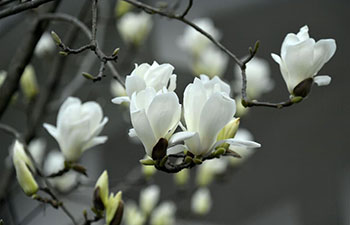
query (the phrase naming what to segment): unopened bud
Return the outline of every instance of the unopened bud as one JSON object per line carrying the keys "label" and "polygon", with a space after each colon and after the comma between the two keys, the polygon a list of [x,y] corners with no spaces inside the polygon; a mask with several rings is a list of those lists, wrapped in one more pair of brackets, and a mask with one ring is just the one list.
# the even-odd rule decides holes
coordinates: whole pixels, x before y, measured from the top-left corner
{"label": "unopened bud", "polygon": [[86,79],[90,80],[94,80],[95,79],[93,75],[89,74],[90,73],[83,72],[82,74]]}
{"label": "unopened bud", "polygon": [[112,55],[113,57],[117,55],[120,49],[121,48],[117,48],[113,51]]}
{"label": "unopened bud", "polygon": [[146,166],[150,166],[155,165],[155,161],[149,158],[145,159],[143,159],[139,160],[140,163]]}
{"label": "unopened bud", "polygon": [[298,103],[302,101],[303,99],[303,97],[299,96],[295,96],[293,97],[292,97],[291,101],[294,103]]}
{"label": "unopened bud", "polygon": [[21,88],[26,98],[30,100],[34,98],[38,93],[39,92],[39,88],[36,77],[34,67],[31,65],[27,65],[22,75],[20,82]]}
{"label": "unopened bud", "polygon": [[96,187],[94,191],[93,198],[93,205],[96,210],[101,210],[102,212],[105,208],[105,207],[102,200],[100,196],[101,196],[100,191],[100,187]]}
{"label": "unopened bud", "polygon": [[58,34],[53,31],[51,31],[51,36],[54,41],[56,45],[61,45],[62,43],[61,39],[59,39],[61,38],[57,35]]}

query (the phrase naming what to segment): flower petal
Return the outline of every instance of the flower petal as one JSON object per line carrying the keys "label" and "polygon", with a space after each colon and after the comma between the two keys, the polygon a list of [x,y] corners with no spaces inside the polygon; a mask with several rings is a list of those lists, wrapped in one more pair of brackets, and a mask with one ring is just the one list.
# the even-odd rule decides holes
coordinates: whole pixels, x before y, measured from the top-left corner
{"label": "flower petal", "polygon": [[331,77],[327,75],[322,75],[314,77],[314,82],[319,86],[324,86],[329,85],[331,81]]}
{"label": "flower petal", "polygon": [[281,60],[280,56],[276,55],[278,54],[272,53],[271,52],[271,56],[276,63],[281,64]]}
{"label": "flower petal", "polygon": [[143,79],[142,77],[135,75],[130,75],[126,77],[125,85],[127,94],[130,98],[134,92],[137,92],[142,90],[146,88],[146,84]]}
{"label": "flower petal", "polygon": [[173,91],[176,89],[176,85],[177,75],[173,74],[174,75],[171,75],[169,82],[168,91],[172,92]]}
{"label": "flower petal", "polygon": [[148,109],[147,114],[149,121],[156,139],[164,138],[167,133],[174,128],[174,126],[178,124],[181,114],[181,107],[177,96],[173,91],[168,93],[160,94],[155,96]]}
{"label": "flower petal", "polygon": [[141,110],[132,112],[131,115],[131,121],[135,131],[139,139],[140,139],[144,146],[147,154],[151,157],[152,155],[152,150],[157,141],[153,133],[152,128],[150,124],[144,109]]}
{"label": "flower petal", "polygon": [[335,54],[336,48],[336,44],[334,39],[321,39],[323,40],[319,40],[315,45],[314,52],[313,65],[315,73],[312,75],[316,75],[325,63],[329,61],[331,57]]}
{"label": "flower petal", "polygon": [[214,149],[218,146],[219,146],[224,143],[227,143],[233,146],[243,147],[250,148],[260,148],[261,146],[262,145],[258,143],[253,141],[243,140],[231,138],[229,139],[221,140],[215,143],[214,147],[212,148]]}
{"label": "flower petal", "polygon": [[188,147],[189,151],[195,155],[201,155],[203,152],[200,141],[200,139],[199,135],[196,131],[195,135],[190,138],[185,140],[185,145]]}
{"label": "flower petal", "polygon": [[105,143],[108,139],[108,137],[106,136],[98,136],[100,137],[95,137],[90,140],[83,148],[82,150],[84,151],[97,145]]}
{"label": "flower petal", "polygon": [[176,154],[182,152],[186,149],[186,146],[184,145],[177,145],[173,146],[167,149],[167,155],[174,154]]}
{"label": "flower petal", "polygon": [[224,94],[220,93],[214,93],[208,100],[204,106],[201,112],[200,117],[199,132],[202,148],[206,149],[206,152],[210,150],[214,143],[220,130],[231,120],[234,115],[236,110],[235,101]]}
{"label": "flower petal", "polygon": [[171,146],[175,145],[185,140],[190,138],[196,134],[196,132],[182,131],[183,132],[179,132],[172,135],[168,143],[170,147]]}
{"label": "flower petal", "polygon": [[[66,112],[68,108],[70,108],[79,109],[81,104],[81,103],[80,99],[73,97],[68,97],[61,106],[58,112],[57,120],[56,125],[58,126],[62,123],[62,119],[66,119]],[[77,115],[77,113],[74,113],[74,115]]]}
{"label": "flower petal", "polygon": [[117,97],[112,99],[112,103],[117,104],[121,104],[125,102],[130,102],[130,98],[127,96],[123,96],[121,97]]}
{"label": "flower petal", "polygon": [[43,126],[50,134],[52,136],[57,140],[58,138],[58,133],[57,128],[50,124],[44,123]]}

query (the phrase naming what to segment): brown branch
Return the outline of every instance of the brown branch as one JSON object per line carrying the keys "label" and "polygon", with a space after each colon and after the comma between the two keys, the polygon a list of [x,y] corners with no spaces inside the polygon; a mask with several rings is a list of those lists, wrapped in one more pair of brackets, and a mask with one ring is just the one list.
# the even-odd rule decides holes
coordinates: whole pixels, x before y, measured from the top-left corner
{"label": "brown branch", "polygon": [[1,11],[0,12],[0,19],[5,17],[13,15],[29,9],[35,8],[41,5],[56,0],[35,0],[31,1],[28,1],[8,8]]}

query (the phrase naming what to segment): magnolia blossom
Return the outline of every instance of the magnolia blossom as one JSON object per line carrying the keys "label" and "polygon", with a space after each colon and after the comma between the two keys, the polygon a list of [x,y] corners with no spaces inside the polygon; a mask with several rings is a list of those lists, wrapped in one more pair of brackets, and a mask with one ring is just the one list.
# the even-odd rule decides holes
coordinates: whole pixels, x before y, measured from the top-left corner
{"label": "magnolia blossom", "polygon": [[195,75],[205,74],[212,78],[212,77],[216,76],[220,76],[221,77],[224,73],[225,72],[228,61],[228,56],[220,50],[213,46],[211,46],[204,49],[201,52],[194,60],[195,61],[191,63],[192,69]]}
{"label": "magnolia blossom", "polygon": [[13,156],[12,158],[15,169],[18,182],[25,193],[26,195],[31,196],[37,192],[39,188],[38,184],[35,180],[31,171],[34,171],[34,167],[33,163],[27,155],[24,150],[24,148],[22,144],[17,140],[15,141],[13,148]]}
{"label": "magnolia blossom", "polygon": [[152,154],[153,153],[153,149],[161,138],[171,141],[169,139],[172,135],[177,127],[181,116],[181,105],[179,104],[179,100],[177,96],[174,92],[158,92],[158,94],[154,88],[146,88],[146,89],[133,94],[130,104],[130,112],[133,128],[130,133],[130,135],[136,135],[142,142],[148,156],[154,158]]}
{"label": "magnolia blossom", "polygon": [[153,26],[152,16],[148,14],[143,12],[137,14],[137,13],[130,12],[125,14],[122,18],[118,20],[117,26],[119,33],[120,31],[121,36],[126,43],[129,43],[138,46],[142,44],[144,42]]}
{"label": "magnolia blossom", "polygon": [[120,97],[125,96],[127,95],[126,90],[120,82],[116,80],[114,80],[111,82],[111,86],[110,88],[111,92],[114,97]]}
{"label": "magnolia blossom", "polygon": [[126,88],[126,92],[127,96],[114,98],[112,102],[116,104],[119,104],[125,101],[129,101],[133,93],[141,91],[148,87],[152,87],[157,92],[167,86],[167,91],[174,91],[176,87],[176,76],[173,72],[174,68],[171,64],[166,63],[162,64],[158,64],[155,60],[152,65],[147,64],[149,63],[144,63],[140,65],[135,64],[135,69],[126,78],[125,84]]}
{"label": "magnolia blossom", "polygon": [[[336,51],[336,44],[334,39],[322,39],[317,42],[312,38],[309,37],[308,30],[309,32],[308,26],[303,26],[297,34],[291,33],[287,34],[282,44],[281,51],[281,56],[272,53],[272,58],[279,64],[282,75],[290,93],[296,96],[300,96],[304,97],[308,94],[312,81],[321,86],[330,84],[331,78],[328,76],[316,76],[325,63],[329,61]],[[307,81],[302,86],[303,81]]]}
{"label": "magnolia blossom", "polygon": [[175,224],[175,220],[176,206],[173,202],[167,201],[169,202],[164,202],[157,207],[153,212],[150,219],[150,224],[153,225],[173,225]]}
{"label": "magnolia blossom", "polygon": [[[269,64],[265,60],[255,57],[247,63],[246,71],[247,83],[247,95],[250,99],[254,99],[259,98],[263,94],[271,91],[274,86],[274,82],[270,76],[270,71]],[[241,69],[237,64],[235,67],[235,77],[234,86],[236,92],[241,93],[242,82]]]}
{"label": "magnolia blossom", "polygon": [[[211,45],[211,41],[206,37],[193,28],[191,27],[186,27],[185,31],[182,37],[179,38],[178,42],[180,47],[186,51],[190,51],[193,55],[197,55],[201,53],[203,49],[204,49],[210,45]],[[219,40],[221,36],[220,32],[216,29],[211,19],[207,18],[199,18],[194,20],[193,19],[193,23],[211,35],[215,40]]]}
{"label": "magnolia blossom", "polygon": [[45,123],[44,126],[49,133],[56,139],[64,156],[67,161],[77,161],[85,150],[102,143],[106,142],[107,138],[106,136],[98,136],[109,119],[103,116],[102,110],[99,104],[92,101],[82,104],[78,98],[73,97],[69,97],[62,105],[59,110],[57,118],[57,127]]}
{"label": "magnolia blossom", "polygon": [[[70,171],[60,176],[52,178],[49,179],[50,183],[58,190],[61,192],[66,192],[70,190],[75,186],[77,185],[79,176],[76,172],[72,171]],[[44,166],[44,171],[46,175],[50,175],[58,172],[63,169],[64,169],[64,157],[61,152],[57,151],[51,151],[48,155],[45,161]]]}
{"label": "magnolia blossom", "polygon": [[45,32],[41,37],[35,48],[34,54],[39,57],[41,57],[49,55],[55,51],[56,47],[56,46],[51,36],[48,32]]}
{"label": "magnolia blossom", "polygon": [[216,147],[225,142],[229,142],[232,144],[245,145],[245,144],[259,147],[260,145],[256,143],[236,141],[232,139],[221,140],[217,142],[217,136],[221,129],[232,119],[235,112],[235,101],[229,97],[230,88],[227,84],[220,80],[220,78],[216,77],[211,80],[205,75],[200,75],[201,79],[195,78],[193,83],[187,86],[184,92],[184,117],[187,129],[187,131],[193,132],[194,134],[190,139],[185,140],[185,144],[189,151],[195,155],[204,156],[211,152]]}
{"label": "magnolia blossom", "polygon": [[159,201],[160,193],[160,188],[156,185],[152,185],[144,189],[140,192],[140,197],[139,204],[140,202],[140,207],[145,214],[150,214],[158,202]]}
{"label": "magnolia blossom", "polygon": [[212,202],[209,189],[205,188],[200,188],[193,194],[191,202],[191,208],[193,212],[199,215],[203,215],[207,214],[210,210],[212,206]]}

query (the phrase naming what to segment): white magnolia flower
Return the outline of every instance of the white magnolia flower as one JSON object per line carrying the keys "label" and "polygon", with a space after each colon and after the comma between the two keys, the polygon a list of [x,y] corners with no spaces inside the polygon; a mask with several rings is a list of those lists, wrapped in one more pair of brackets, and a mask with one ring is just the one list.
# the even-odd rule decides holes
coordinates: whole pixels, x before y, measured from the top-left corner
{"label": "white magnolia flower", "polygon": [[179,100],[177,96],[174,92],[158,92],[158,94],[154,88],[146,88],[146,89],[133,94],[130,104],[130,111],[133,128],[128,135],[136,135],[142,142],[148,156],[152,157],[153,148],[161,138],[171,141],[169,139],[172,135],[177,127],[181,116],[181,105],[179,104]]}
{"label": "white magnolia flower", "polygon": [[167,201],[169,202],[164,202],[157,207],[153,212],[150,219],[150,224],[153,225],[173,225],[175,224],[175,220],[176,206],[173,202]]}
{"label": "white magnolia flower", "polygon": [[103,116],[102,110],[99,104],[92,101],[82,104],[78,98],[72,97],[68,97],[66,101],[62,105],[59,110],[57,118],[57,127],[45,123],[44,126],[47,130],[57,141],[64,156],[67,161],[77,161],[85,150],[102,143],[106,142],[107,138],[106,136],[98,136],[109,119]]}
{"label": "white magnolia flower", "polygon": [[[274,82],[270,76],[270,70],[268,62],[260,58],[254,57],[251,61],[247,63],[246,73],[247,81],[247,96],[251,99],[257,99],[263,94],[271,91],[274,86]],[[241,93],[242,79],[241,74],[241,70],[237,64],[235,67],[235,80],[234,82],[235,92]]]}
{"label": "white magnolia flower", "polygon": [[146,214],[150,214],[158,202],[159,201],[160,193],[160,188],[156,185],[152,185],[140,191],[140,198],[139,202],[141,210]]}
{"label": "white magnolia flower", "polygon": [[[211,45],[211,41],[206,37],[193,28],[191,27],[186,27],[183,36],[180,37],[178,41],[179,46],[183,49],[187,51],[190,51],[192,55],[197,55],[201,54],[202,50],[206,48],[210,45]],[[208,18],[200,18],[193,20],[193,23],[211,35],[215,40],[219,40],[221,36],[220,32],[216,29],[214,25],[212,20]]]}
{"label": "white magnolia flower", "polygon": [[51,36],[48,32],[45,32],[41,37],[35,48],[34,53],[35,55],[39,57],[43,57],[51,54],[55,51],[56,47],[56,46]]}
{"label": "white magnolia flower", "polygon": [[28,149],[32,156],[34,161],[39,165],[41,165],[43,160],[44,155],[46,146],[46,142],[45,139],[41,138],[39,138],[31,141],[28,146]]}
{"label": "white magnolia flower", "polygon": [[15,141],[13,148],[13,154],[12,158],[13,162],[16,172],[17,180],[25,194],[29,196],[31,196],[37,192],[39,188],[38,184],[35,180],[31,171],[35,171],[33,163],[30,159],[25,152],[23,145],[17,140]]}
{"label": "white magnolia flower", "polygon": [[191,208],[193,212],[199,215],[206,215],[210,210],[212,206],[212,200],[211,198],[209,189],[205,188],[200,188],[193,194],[191,202]]}
{"label": "white magnolia flower", "polygon": [[132,202],[127,202],[125,205],[125,211],[123,216],[124,222],[127,225],[141,225],[145,224],[146,220],[146,215],[140,211],[136,203]]}
{"label": "white magnolia flower", "polygon": [[236,141],[232,139],[221,140],[216,143],[218,132],[232,119],[235,112],[235,101],[229,97],[230,88],[227,84],[220,80],[220,78],[216,77],[211,80],[205,75],[201,75],[201,79],[195,78],[193,83],[187,86],[184,92],[184,117],[188,131],[194,132],[195,135],[185,141],[186,146],[191,153],[202,156],[206,155],[212,151],[216,147],[225,142],[230,142],[230,144],[247,145],[251,145],[257,147],[261,146],[259,144],[252,142],[246,142]]}
{"label": "white magnolia flower", "polygon": [[205,74],[212,78],[215,76],[223,76],[224,72],[225,72],[228,61],[228,56],[220,50],[213,46],[211,46],[206,48],[195,58],[193,63],[191,63],[192,69],[195,75]]}
{"label": "white magnolia flower", "polygon": [[[70,171],[60,176],[52,178],[49,179],[50,182],[55,188],[61,192],[66,192],[70,190],[75,186],[77,185],[79,176],[76,172],[72,171]],[[65,168],[64,161],[65,161],[64,157],[61,152],[57,151],[51,151],[48,155],[45,161],[44,166],[44,172],[47,176],[48,175],[54,174]]]}
{"label": "white magnolia flower", "polygon": [[308,26],[303,26],[297,34],[289,33],[285,38],[282,44],[281,51],[281,56],[272,53],[272,58],[280,65],[280,69],[289,91],[293,95],[305,97],[308,91],[294,89],[302,82],[310,78],[310,82],[307,88],[309,89],[313,80],[318,86],[328,85],[332,79],[328,76],[316,76],[319,71],[323,66],[334,54],[336,50],[336,44],[334,39],[322,39],[317,42],[312,38],[309,37],[308,30],[309,32]]}
{"label": "white magnolia flower", "polygon": [[130,12],[125,14],[122,18],[118,20],[117,27],[118,30],[123,40],[127,43],[134,44],[132,45],[138,46],[142,44],[144,42],[153,26],[152,16],[148,14],[143,12],[137,13]]}
{"label": "white magnolia flower", "polygon": [[[233,157],[228,158],[231,165],[234,166],[238,166],[242,163],[246,161],[256,150],[254,148],[250,148],[246,146],[238,146],[230,145],[229,149],[237,153],[241,156],[241,158],[237,158]],[[239,139],[240,140],[252,141],[254,140],[253,136],[248,130],[243,128],[239,128],[235,136],[235,138]]]}
{"label": "white magnolia flower", "polygon": [[204,187],[208,185],[212,182],[216,175],[222,174],[226,171],[227,165],[227,161],[223,158],[214,158],[216,159],[207,160],[202,163],[198,168],[197,171],[196,182],[198,186]]}
{"label": "white magnolia flower", "polygon": [[176,76],[173,72],[174,68],[171,64],[165,63],[159,65],[155,60],[152,65],[147,64],[149,63],[144,63],[140,65],[135,64],[135,68],[130,75],[127,76],[125,81],[126,91],[127,96],[123,97],[118,97],[113,99],[112,102],[116,104],[120,104],[125,101],[130,101],[131,96],[134,92],[138,92],[150,87],[154,88],[156,92],[163,89],[166,86],[169,92],[174,91],[176,87]]}

